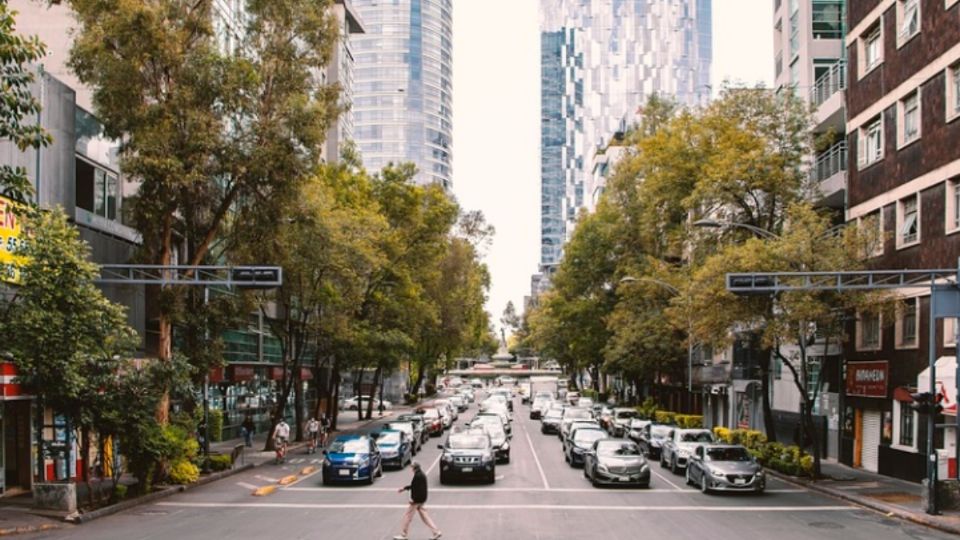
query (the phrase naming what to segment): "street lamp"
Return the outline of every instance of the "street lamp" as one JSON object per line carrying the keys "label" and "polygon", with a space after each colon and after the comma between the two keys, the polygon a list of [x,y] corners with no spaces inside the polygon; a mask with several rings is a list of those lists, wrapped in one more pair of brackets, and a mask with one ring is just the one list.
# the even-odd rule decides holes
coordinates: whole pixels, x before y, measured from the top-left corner
{"label": "street lamp", "polygon": [[[692,390],[693,345],[692,336],[692,321],[689,310],[689,297],[687,297],[688,306],[687,321],[687,357],[688,361],[687,380],[687,387],[689,403],[691,410],[693,405]],[[675,296],[680,296],[681,292],[675,287],[664,281],[655,278],[644,276],[639,278],[631,276],[625,276],[619,280],[620,284],[643,282],[651,283],[668,291]]]}

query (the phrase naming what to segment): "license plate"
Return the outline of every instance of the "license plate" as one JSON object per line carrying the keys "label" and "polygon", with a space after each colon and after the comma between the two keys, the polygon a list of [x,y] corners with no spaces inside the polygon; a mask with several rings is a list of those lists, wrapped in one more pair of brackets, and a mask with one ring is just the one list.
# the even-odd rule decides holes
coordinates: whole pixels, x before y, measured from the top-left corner
{"label": "license plate", "polygon": [[734,484],[737,485],[742,485],[746,483],[746,480],[742,478],[736,478],[738,479],[734,479]]}
{"label": "license plate", "polygon": [[467,473],[473,472],[473,468],[471,467],[466,467],[462,469],[462,472]]}
{"label": "license plate", "polygon": [[338,475],[341,476],[348,476],[350,475],[350,471],[345,469],[340,469],[342,470],[338,470]]}

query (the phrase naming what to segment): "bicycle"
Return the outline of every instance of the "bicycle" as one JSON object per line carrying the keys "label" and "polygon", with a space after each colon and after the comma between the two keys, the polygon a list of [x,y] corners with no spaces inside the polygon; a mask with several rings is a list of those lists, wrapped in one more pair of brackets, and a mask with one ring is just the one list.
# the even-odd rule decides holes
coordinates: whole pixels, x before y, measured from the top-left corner
{"label": "bicycle", "polygon": [[278,437],[275,441],[275,454],[276,452],[275,464],[280,464],[285,462],[286,456],[287,446],[287,442],[285,438]]}
{"label": "bicycle", "polygon": [[315,453],[318,445],[319,432],[311,432],[308,436],[307,454],[311,454]]}

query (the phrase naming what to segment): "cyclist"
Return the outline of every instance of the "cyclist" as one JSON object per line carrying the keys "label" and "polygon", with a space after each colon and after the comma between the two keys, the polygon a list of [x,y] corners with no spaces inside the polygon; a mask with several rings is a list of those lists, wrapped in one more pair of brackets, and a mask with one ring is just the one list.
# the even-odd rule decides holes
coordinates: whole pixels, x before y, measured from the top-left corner
{"label": "cyclist", "polygon": [[327,444],[327,439],[329,435],[331,424],[330,418],[325,413],[321,413],[320,424],[321,424],[320,435],[320,445],[325,448]]}
{"label": "cyclist", "polygon": [[276,455],[276,462],[279,463],[285,460],[286,448],[290,433],[290,427],[282,418],[277,425],[274,432]]}
{"label": "cyclist", "polygon": [[317,419],[312,417],[307,423],[306,428],[308,439],[308,446],[307,453],[310,454],[315,453],[317,446],[320,433],[321,424]]}

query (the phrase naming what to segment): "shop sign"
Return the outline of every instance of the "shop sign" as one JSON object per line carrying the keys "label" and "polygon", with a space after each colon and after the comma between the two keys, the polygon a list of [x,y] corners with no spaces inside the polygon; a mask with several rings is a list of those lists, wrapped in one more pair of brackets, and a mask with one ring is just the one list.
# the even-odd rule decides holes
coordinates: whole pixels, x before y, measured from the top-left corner
{"label": "shop sign", "polygon": [[240,381],[252,381],[255,377],[254,367],[249,366],[232,365],[228,367],[229,380],[237,382]]}
{"label": "shop sign", "polygon": [[888,361],[870,361],[868,362],[851,362],[847,363],[846,394],[852,396],[878,398],[886,398],[888,386]]}
{"label": "shop sign", "polygon": [[209,370],[208,381],[214,384],[224,382],[224,367],[216,367]]}
{"label": "shop sign", "polygon": [[15,251],[23,241],[23,232],[21,216],[16,215],[15,210],[23,206],[8,198],[0,196],[0,281],[17,284],[21,283],[20,269],[26,261],[25,257],[15,255]]}
{"label": "shop sign", "polygon": [[284,372],[284,367],[271,367],[269,371],[269,379],[276,381],[283,380]]}

